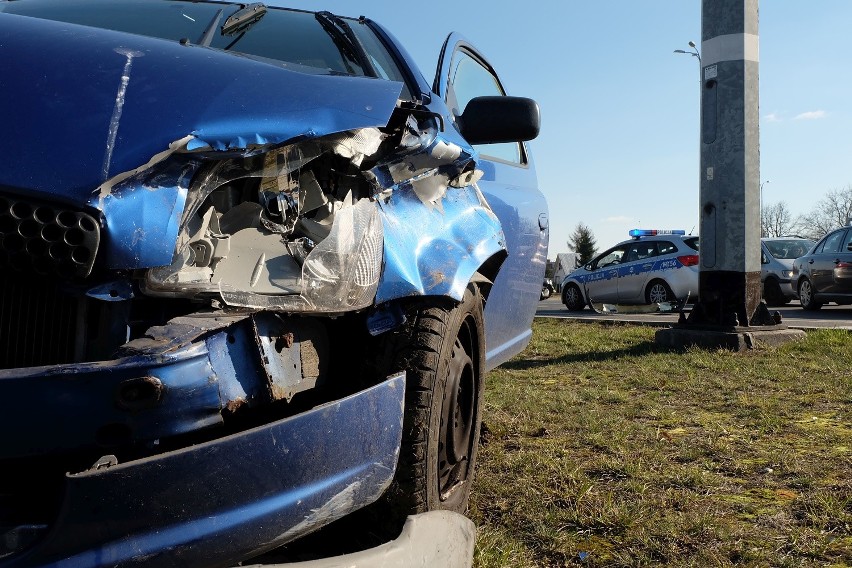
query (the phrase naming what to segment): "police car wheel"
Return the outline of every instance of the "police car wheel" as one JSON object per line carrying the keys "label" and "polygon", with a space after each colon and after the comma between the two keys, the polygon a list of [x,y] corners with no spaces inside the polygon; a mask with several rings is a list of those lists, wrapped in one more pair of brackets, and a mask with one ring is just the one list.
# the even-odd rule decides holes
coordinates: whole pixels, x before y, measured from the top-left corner
{"label": "police car wheel", "polygon": [[564,289],[562,295],[563,303],[569,311],[582,311],[585,306],[580,288],[575,284],[568,284]]}
{"label": "police car wheel", "polygon": [[653,280],[648,286],[646,293],[646,300],[648,304],[670,302],[675,300],[674,294],[668,285],[663,280]]}

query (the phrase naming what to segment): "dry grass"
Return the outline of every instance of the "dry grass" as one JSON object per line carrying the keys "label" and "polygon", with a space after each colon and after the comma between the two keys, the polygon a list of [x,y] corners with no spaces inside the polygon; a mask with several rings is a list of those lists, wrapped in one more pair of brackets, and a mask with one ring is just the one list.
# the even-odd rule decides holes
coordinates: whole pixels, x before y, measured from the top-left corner
{"label": "dry grass", "polygon": [[533,342],[524,353],[488,376],[481,454],[470,514],[479,527],[476,567],[681,565],[852,566],[852,335],[843,330],[812,331],[803,342],[741,354],[706,350],[670,351],[654,346],[652,328],[612,327],[546,320],[536,322]]}

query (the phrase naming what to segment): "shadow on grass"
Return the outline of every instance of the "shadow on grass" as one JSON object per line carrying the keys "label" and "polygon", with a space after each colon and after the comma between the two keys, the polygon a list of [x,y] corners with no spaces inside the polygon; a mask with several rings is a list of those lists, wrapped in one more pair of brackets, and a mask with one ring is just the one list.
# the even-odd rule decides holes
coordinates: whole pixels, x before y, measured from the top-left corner
{"label": "shadow on grass", "polygon": [[528,370],[555,364],[565,364],[583,362],[597,362],[612,361],[627,357],[637,357],[657,353],[672,352],[670,348],[657,345],[654,341],[650,340],[628,347],[606,351],[594,351],[565,354],[557,357],[543,358],[516,358],[502,365],[503,369],[518,370]]}

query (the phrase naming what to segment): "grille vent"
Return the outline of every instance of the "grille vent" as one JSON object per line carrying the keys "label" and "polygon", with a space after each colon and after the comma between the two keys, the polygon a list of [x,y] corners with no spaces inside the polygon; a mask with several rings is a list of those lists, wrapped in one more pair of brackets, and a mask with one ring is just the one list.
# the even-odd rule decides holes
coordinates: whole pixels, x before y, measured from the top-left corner
{"label": "grille vent", "polygon": [[66,278],[83,278],[90,274],[96,257],[100,239],[98,222],[91,216],[85,213],[62,208],[46,203],[0,194],[0,269],[22,272],[32,272],[44,276],[54,275]]}
{"label": "grille vent", "polygon": [[83,332],[78,327],[81,306],[79,300],[63,292],[50,282],[0,278],[0,368],[4,369],[67,363],[79,358],[77,352],[79,340],[83,339]]}

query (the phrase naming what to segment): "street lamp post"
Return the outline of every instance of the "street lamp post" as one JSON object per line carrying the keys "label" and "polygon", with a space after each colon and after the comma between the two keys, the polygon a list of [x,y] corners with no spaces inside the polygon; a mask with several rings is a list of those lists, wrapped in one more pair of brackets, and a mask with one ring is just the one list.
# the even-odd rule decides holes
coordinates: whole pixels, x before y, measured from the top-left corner
{"label": "street lamp post", "polygon": [[696,46],[696,44],[692,41],[688,41],[688,45],[693,51],[687,51],[679,49],[674,51],[674,53],[681,54],[687,54],[693,56],[697,58],[699,62],[699,68],[701,65],[701,58]]}

